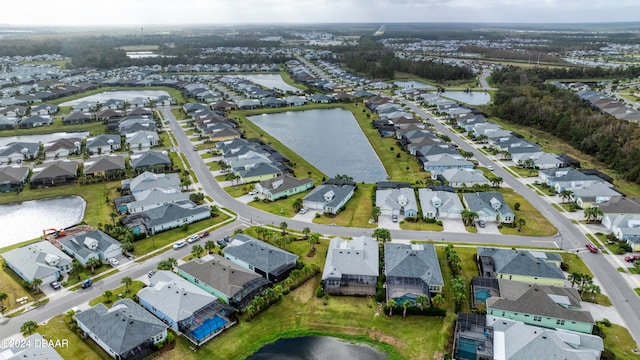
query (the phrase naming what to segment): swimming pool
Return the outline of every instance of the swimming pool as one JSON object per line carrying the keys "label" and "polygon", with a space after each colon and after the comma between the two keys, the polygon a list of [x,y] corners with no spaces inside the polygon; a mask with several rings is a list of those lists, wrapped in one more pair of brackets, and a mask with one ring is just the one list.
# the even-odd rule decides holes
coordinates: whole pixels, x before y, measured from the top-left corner
{"label": "swimming pool", "polygon": [[492,296],[489,289],[483,288],[477,288],[479,289],[475,289],[475,297],[476,301],[486,302],[486,299]]}
{"label": "swimming pool", "polygon": [[191,336],[199,341],[223,327],[224,327],[228,322],[216,314],[213,318],[209,318],[203,321],[203,323],[198,327],[189,332]]}
{"label": "swimming pool", "polygon": [[484,350],[484,342],[482,341],[465,338],[460,337],[458,343],[456,356],[460,359],[475,360],[477,357],[477,352]]}
{"label": "swimming pool", "polygon": [[412,294],[406,294],[402,296],[394,299],[395,300],[397,305],[400,306],[406,301],[408,301],[411,306],[415,306],[416,304],[416,296]]}

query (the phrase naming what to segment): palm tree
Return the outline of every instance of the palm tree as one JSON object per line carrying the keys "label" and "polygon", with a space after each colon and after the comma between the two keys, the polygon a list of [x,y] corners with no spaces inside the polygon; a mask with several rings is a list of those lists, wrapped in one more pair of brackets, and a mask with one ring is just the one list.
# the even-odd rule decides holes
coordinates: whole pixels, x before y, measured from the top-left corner
{"label": "palm tree", "polygon": [[126,293],[129,293],[130,291],[129,287],[132,283],[132,278],[128,277],[124,277],[121,279],[121,283],[125,285],[126,291]]}
{"label": "palm tree", "polygon": [[568,275],[568,281],[570,281],[572,288],[577,284],[575,283],[580,283],[582,279],[582,274],[581,274],[577,272],[572,272],[572,273]]}
{"label": "palm tree", "polygon": [[376,223],[377,221],[378,223],[379,216],[381,215],[381,211],[380,207],[376,206],[375,205],[372,209],[372,213],[371,214]]}
{"label": "palm tree", "polygon": [[101,265],[101,261],[97,258],[91,258],[86,262],[86,266],[90,267],[92,273],[96,272],[95,271],[95,268]]}
{"label": "palm tree", "polygon": [[165,260],[170,266],[170,270],[173,270],[176,266],[177,268],[178,263],[176,259],[171,257]]}
{"label": "palm tree", "polygon": [[207,249],[207,253],[210,254],[212,253],[215,248],[216,244],[213,240],[209,240],[205,243],[204,248],[206,251]]}
{"label": "palm tree", "polygon": [[428,307],[429,307],[429,299],[427,296],[423,295],[419,295],[416,299],[416,305],[421,309],[419,310],[423,310]]}
{"label": "palm tree", "polygon": [[111,304],[111,299],[113,295],[113,292],[111,290],[107,290],[103,293],[103,297],[105,298],[105,303],[109,304],[110,302]]}
{"label": "palm tree", "polygon": [[406,318],[406,313],[408,306],[409,308],[410,302],[409,300],[404,300],[406,301],[403,301],[401,305],[402,305],[403,311],[403,318]]}
{"label": "palm tree", "polygon": [[524,218],[520,217],[517,220],[518,228],[517,232],[521,231],[522,227],[526,225],[526,220]]}
{"label": "palm tree", "polygon": [[115,220],[118,216],[119,215],[115,212],[111,212],[110,215],[109,215],[112,221],[113,226],[115,226]]}
{"label": "palm tree", "polygon": [[561,198],[565,203],[569,201],[573,195],[573,192],[570,190],[565,190],[567,189],[563,190],[559,194]]}
{"label": "palm tree", "polygon": [[373,233],[372,236],[376,238],[376,241],[384,243],[384,242],[391,241],[391,235],[389,230],[384,228],[376,228]]}
{"label": "palm tree", "polygon": [[390,299],[387,303],[389,310],[389,316],[392,316],[393,314],[393,309],[396,305],[397,307],[397,303],[394,299]]}
{"label": "palm tree", "polygon": [[0,313],[3,313],[5,309],[4,301],[8,298],[8,295],[4,292],[0,292]]}
{"label": "palm tree", "polygon": [[280,228],[282,231],[282,236],[285,236],[287,232],[286,231],[288,227],[288,224],[285,222],[281,222],[280,224]]}
{"label": "palm tree", "polygon": [[29,320],[22,324],[20,329],[21,333],[25,336],[32,334],[35,332],[38,326],[36,322],[31,320]]}
{"label": "palm tree", "polygon": [[299,212],[302,208],[303,206],[303,202],[302,198],[298,198],[293,202],[292,206],[295,213]]}
{"label": "palm tree", "polygon": [[488,180],[491,182],[492,186],[496,188],[500,186],[503,181],[504,180],[500,177],[492,177],[492,178]]}
{"label": "palm tree", "polygon": [[320,234],[316,233],[312,233],[308,238],[308,239],[310,246],[310,251],[312,251],[314,249],[315,245],[319,240],[320,236]]}
{"label": "palm tree", "polygon": [[192,249],[191,253],[198,258],[200,258],[204,252],[205,251],[203,247],[200,245],[194,245],[192,248]]}
{"label": "palm tree", "polygon": [[302,231],[302,232],[304,235],[305,239],[308,239],[309,237],[309,235],[311,231],[309,227],[304,227]]}
{"label": "palm tree", "polygon": [[478,214],[475,212],[465,209],[466,210],[462,210],[461,215],[463,222],[465,226],[470,226],[472,225],[474,220],[478,217]]}
{"label": "palm tree", "polygon": [[440,294],[437,294],[432,298],[431,303],[433,307],[440,308],[445,302],[445,301],[444,297]]}
{"label": "palm tree", "polygon": [[43,282],[42,279],[38,278],[34,278],[32,282],[30,283],[31,285],[31,289],[33,292],[37,292],[35,291],[39,289],[38,288],[42,283]]}

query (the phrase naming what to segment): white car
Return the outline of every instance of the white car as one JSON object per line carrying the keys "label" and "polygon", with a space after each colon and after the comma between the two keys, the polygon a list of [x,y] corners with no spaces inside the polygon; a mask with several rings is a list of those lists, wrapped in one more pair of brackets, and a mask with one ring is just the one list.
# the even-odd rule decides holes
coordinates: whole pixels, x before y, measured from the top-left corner
{"label": "white car", "polygon": [[190,244],[199,240],[200,238],[200,236],[196,234],[197,235],[194,235],[190,236],[187,240],[188,243]]}
{"label": "white car", "polygon": [[187,242],[183,240],[180,240],[173,245],[173,249],[177,250],[187,245]]}
{"label": "white car", "polygon": [[112,258],[108,259],[108,262],[113,266],[117,266],[119,263],[119,261],[115,258]]}
{"label": "white car", "polygon": [[257,195],[259,192],[257,190],[253,190],[249,192],[248,195],[253,196],[253,195]]}

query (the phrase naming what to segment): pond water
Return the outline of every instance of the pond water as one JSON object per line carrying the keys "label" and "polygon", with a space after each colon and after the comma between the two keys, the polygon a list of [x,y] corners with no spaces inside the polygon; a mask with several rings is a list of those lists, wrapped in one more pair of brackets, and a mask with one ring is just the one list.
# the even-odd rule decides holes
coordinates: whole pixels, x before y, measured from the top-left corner
{"label": "pond water", "polygon": [[265,346],[252,355],[247,358],[247,360],[305,360],[309,359],[320,360],[382,360],[388,358],[385,353],[378,351],[367,345],[349,343],[339,339],[331,337],[323,337],[309,336],[307,337],[281,339],[271,344]]}
{"label": "pond water", "polygon": [[48,134],[28,135],[12,136],[4,137],[0,137],[0,146],[4,146],[10,143],[15,142],[22,142],[37,143],[39,142],[45,144],[59,139],[68,138],[85,138],[89,136],[89,132],[85,131],[86,132],[61,132]]}
{"label": "pond water", "polygon": [[251,74],[249,75],[230,75],[228,76],[243,78],[255,83],[261,85],[270,89],[277,89],[287,92],[285,91],[295,92],[293,93],[301,92],[301,90],[286,83],[282,78],[280,74]]}
{"label": "pond water", "polygon": [[65,228],[78,223],[83,219],[86,205],[85,200],[78,196],[61,197],[53,198],[0,205],[0,230],[0,248],[42,236],[43,229],[49,229],[53,228],[58,229]]}
{"label": "pond water", "polygon": [[123,100],[127,101],[136,98],[148,98],[155,99],[160,96],[165,95],[169,95],[166,91],[158,90],[138,90],[134,91],[109,91],[97,94],[92,95],[74,100],[70,101],[60,104],[60,106],[73,106],[79,103],[90,101],[103,102],[110,99],[114,99]]}
{"label": "pond water", "polygon": [[416,81],[398,81],[394,82],[394,84],[402,88],[423,89],[436,89],[436,87]]}
{"label": "pond water", "polygon": [[387,180],[387,174],[380,160],[360,128],[351,112],[340,108],[315,110],[297,111],[251,116],[249,119],[328,176],[333,177],[338,174],[346,174],[352,177],[357,182],[373,183]]}
{"label": "pond water", "polygon": [[447,91],[439,94],[439,95],[453,100],[465,103],[471,105],[485,105],[489,103],[491,99],[490,94],[486,92],[472,92],[468,93],[461,91]]}

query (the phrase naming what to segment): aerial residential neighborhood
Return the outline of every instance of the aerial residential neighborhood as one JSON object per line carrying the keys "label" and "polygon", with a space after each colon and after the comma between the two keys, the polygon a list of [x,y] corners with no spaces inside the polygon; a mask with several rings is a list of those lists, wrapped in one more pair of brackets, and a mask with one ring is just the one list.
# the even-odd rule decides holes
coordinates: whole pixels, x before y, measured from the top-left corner
{"label": "aerial residential neighborhood", "polygon": [[[0,287],[0,359],[186,359],[303,358],[362,359],[632,359],[640,357],[640,151],[639,24],[633,23],[550,25],[539,19],[528,26],[510,22],[487,28],[484,23],[412,23],[395,19],[396,23],[327,22],[334,25],[293,24],[230,26],[127,25],[108,33],[105,29],[0,25]],[[397,13],[403,12],[416,4],[388,5]],[[211,6],[193,7],[194,19]]]}

